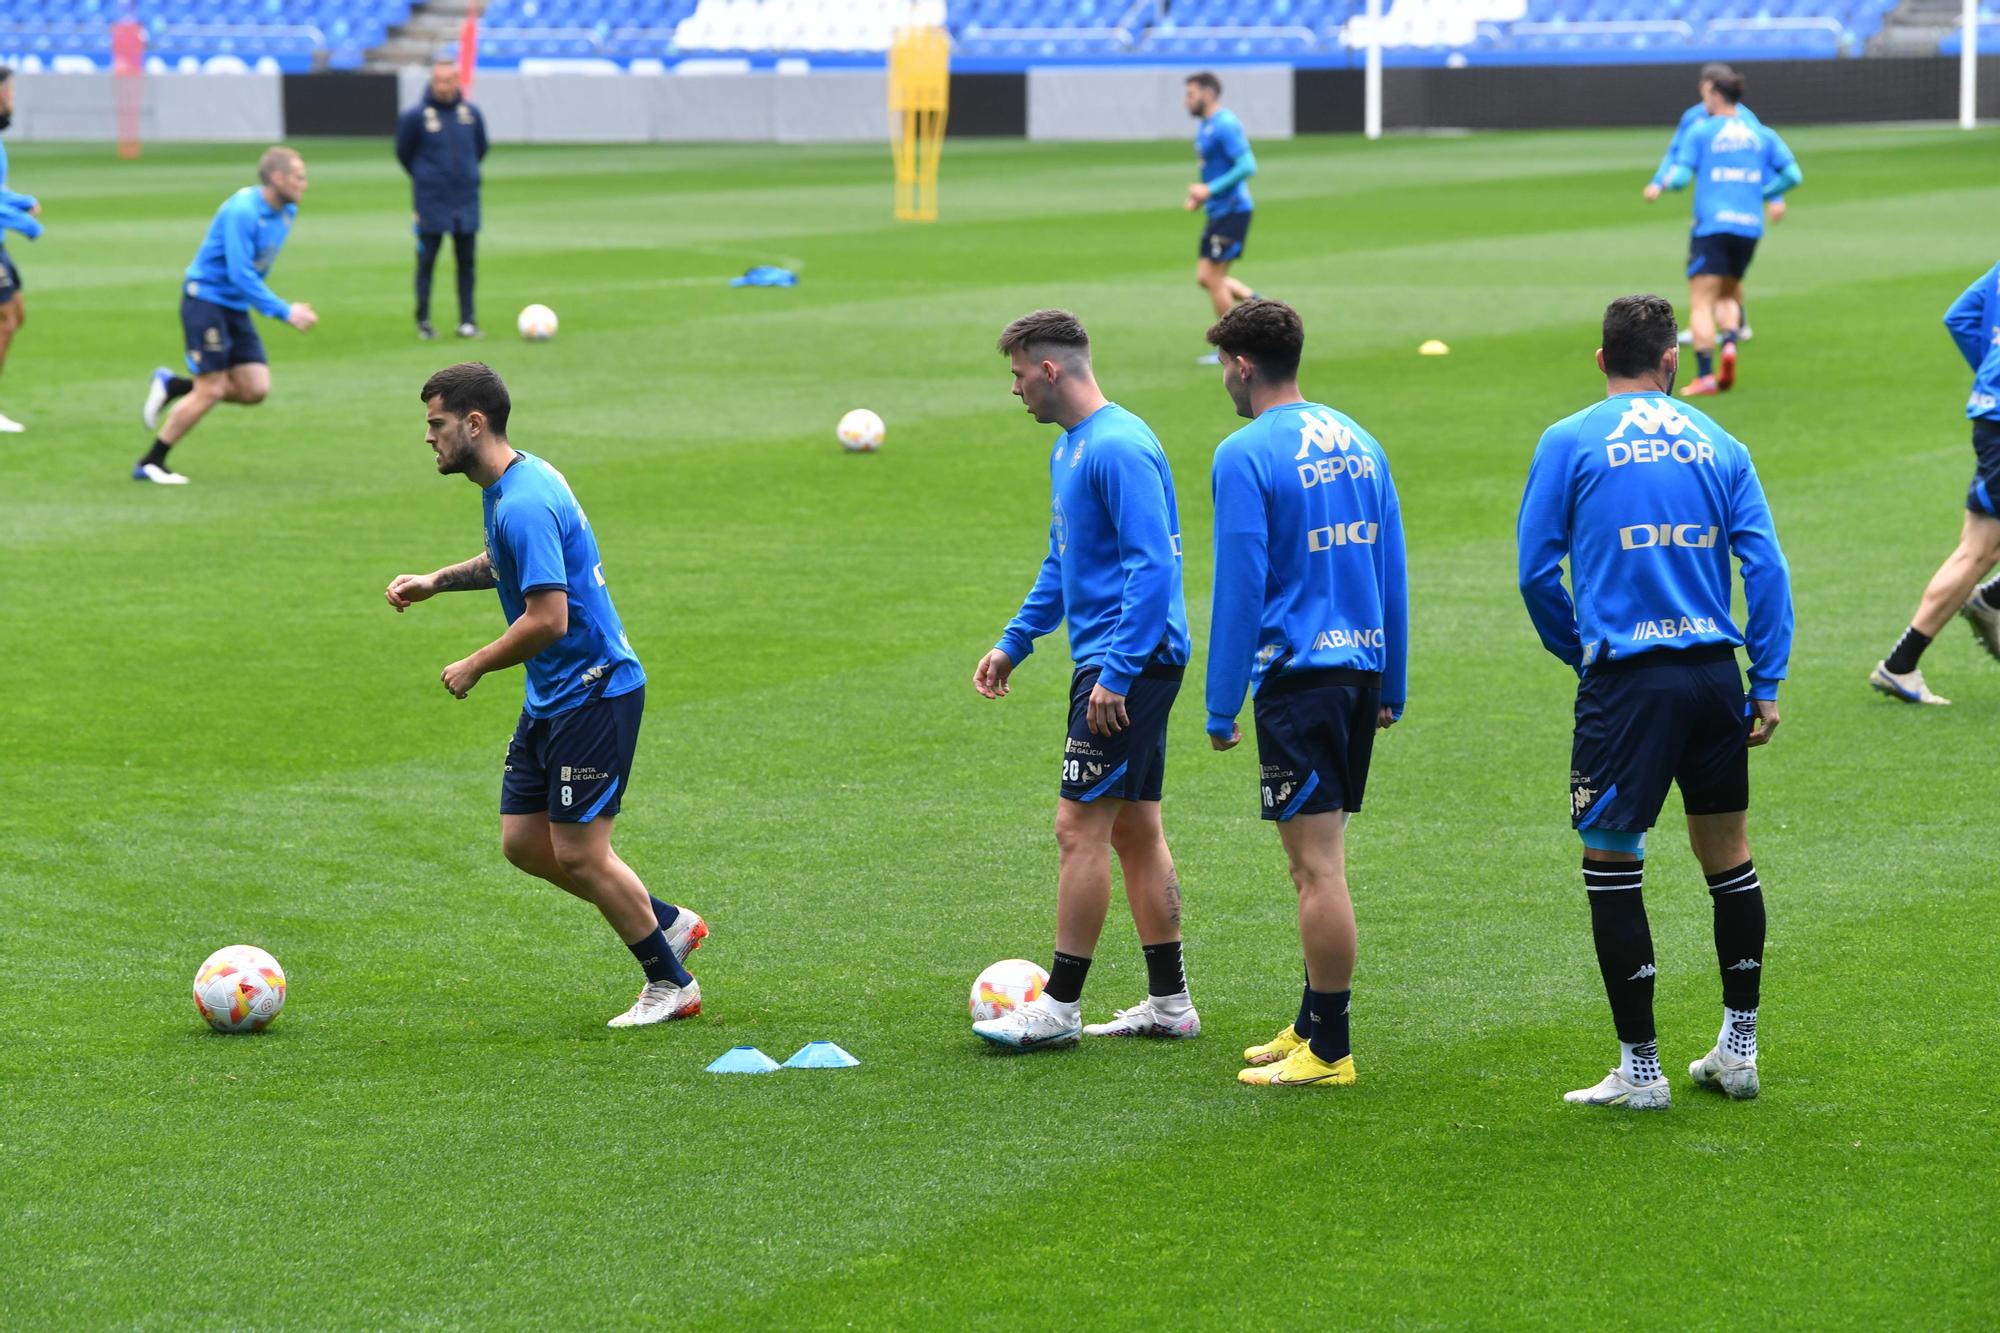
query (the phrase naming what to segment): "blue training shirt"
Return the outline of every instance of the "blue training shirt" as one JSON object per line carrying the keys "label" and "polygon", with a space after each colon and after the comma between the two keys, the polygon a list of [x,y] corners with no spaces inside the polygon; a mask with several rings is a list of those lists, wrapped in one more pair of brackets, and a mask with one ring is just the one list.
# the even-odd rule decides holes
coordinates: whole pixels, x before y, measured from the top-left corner
{"label": "blue training shirt", "polygon": [[1253,691],[1272,676],[1307,669],[1342,668],[1382,673],[1382,701],[1400,718],[1407,698],[1408,613],[1404,539],[1399,502],[1381,446],[1352,419],[1321,404],[1301,402],[1271,408],[1218,445],[1211,474],[1215,512],[1215,576],[1206,692],[1209,734],[1229,737],[1248,685]]}
{"label": "blue training shirt", "polygon": [[185,272],[185,294],[233,310],[255,309],[270,318],[286,319],[291,306],[272,291],[265,280],[287,238],[298,209],[292,203],[275,210],[266,201],[259,186],[248,186],[231,195],[219,208],[197,254]]}
{"label": "blue training shirt", "polygon": [[[1664,186],[1685,138],[1693,127],[1709,116],[1702,102],[1697,102],[1683,113],[1665,154],[1658,165],[1650,183],[1659,186]],[[1755,127],[1760,126],[1761,122],[1747,105],[1739,104],[1736,109],[1738,118]]]}
{"label": "blue training shirt", "polygon": [[4,249],[4,232],[12,229],[31,239],[39,237],[44,229],[40,220],[30,215],[29,210],[35,207],[37,201],[31,196],[6,188],[8,161],[4,144],[0,144],[0,249]]}
{"label": "blue training shirt", "polygon": [[1974,371],[1974,384],[1965,409],[1968,419],[2000,420],[2000,263],[1968,287],[1948,309],[1943,320],[1962,354]]}
{"label": "blue training shirt", "polygon": [[[1246,132],[1236,114],[1226,108],[1219,108],[1200,123],[1195,136],[1195,149],[1200,162],[1200,173],[1203,184],[1210,184],[1230,174],[1242,157],[1251,151]],[[1253,204],[1246,178],[1238,180],[1230,187],[1212,192],[1205,205],[1207,216],[1214,218],[1253,210]]]}
{"label": "blue training shirt", "polygon": [[1185,666],[1190,650],[1182,578],[1180,527],[1172,473],[1159,441],[1139,417],[1109,402],[1058,439],[1050,458],[1052,514],[1049,551],[1026,601],[996,644],[1017,666],[1033,651],[1034,641],[1067,621],[1073,662],[1100,668],[1099,683],[1114,693],[1126,694],[1149,661]]}
{"label": "blue training shirt", "polygon": [[1764,229],[1764,203],[1770,188],[1796,161],[1790,149],[1773,129],[1737,116],[1708,116],[1689,129],[1674,152],[1673,167],[1693,173],[1693,236],[1728,234],[1760,238]]}
{"label": "blue training shirt", "polygon": [[[1533,457],[1519,516],[1519,583],[1531,618],[1546,648],[1584,675],[1592,665],[1660,650],[1724,644],[1747,648],[1752,697],[1773,701],[1787,669],[1794,629],[1788,568],[1749,451],[1702,412],[1662,394],[1628,393],[1611,397],[1555,424],[1544,433]],[[1731,619],[1731,553],[1740,563],[1748,615],[1743,631]],[[1575,601],[1564,587],[1561,566],[1567,557]]]}
{"label": "blue training shirt", "polygon": [[568,602],[568,627],[565,636],[526,662],[526,712],[539,719],[572,709],[596,696],[615,697],[644,686],[646,679],[607,590],[599,550],[584,513],[562,475],[539,457],[517,451],[516,461],[482,493],[485,541],[503,611],[510,625],[526,611],[525,594],[541,589],[564,588]]}

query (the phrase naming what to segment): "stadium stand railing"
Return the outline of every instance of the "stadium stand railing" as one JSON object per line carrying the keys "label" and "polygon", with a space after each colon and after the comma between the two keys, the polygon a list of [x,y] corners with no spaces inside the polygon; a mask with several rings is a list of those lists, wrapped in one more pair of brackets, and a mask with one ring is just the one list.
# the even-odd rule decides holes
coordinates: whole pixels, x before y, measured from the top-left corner
{"label": "stadium stand railing", "polygon": [[[1381,31],[1386,63],[1408,65],[1603,63],[1677,61],[1712,58],[1805,59],[1861,55],[1900,0],[1385,0]],[[949,28],[957,68],[974,71],[1069,63],[1274,61],[1334,66],[1358,64],[1367,35],[1364,0],[925,0],[916,12]],[[754,67],[798,59],[817,65],[880,64],[896,27],[911,16],[910,0],[491,0],[481,37],[481,63],[502,67],[577,62],[656,65],[725,60]],[[148,31],[148,68],[346,69],[358,67],[412,11],[410,0],[139,0],[135,14]],[[5,0],[0,5],[0,58],[36,68],[103,67],[111,59],[107,25],[128,9],[122,0]],[[1980,49],[2000,52],[2000,0],[1983,0]],[[1952,31],[1934,49],[1954,54],[1961,39]]]}

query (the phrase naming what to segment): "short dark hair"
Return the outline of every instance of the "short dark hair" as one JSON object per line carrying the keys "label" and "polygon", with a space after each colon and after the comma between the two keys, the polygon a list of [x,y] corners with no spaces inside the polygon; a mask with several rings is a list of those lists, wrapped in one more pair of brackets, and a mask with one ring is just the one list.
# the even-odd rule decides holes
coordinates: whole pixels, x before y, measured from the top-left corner
{"label": "short dark hair", "polygon": [[1296,375],[1301,361],[1304,338],[1302,321],[1294,309],[1282,301],[1258,298],[1242,302],[1208,329],[1205,339],[1225,356],[1245,356],[1268,376],[1288,379]]}
{"label": "short dark hair", "polygon": [[1746,83],[1743,75],[1731,70],[1712,79],[1710,84],[1718,96],[1731,105],[1739,104],[1744,94]]}
{"label": "short dark hair", "polygon": [[0,66],[0,85],[4,85],[12,79],[13,71],[10,67]]}
{"label": "short dark hair", "polygon": [[1223,89],[1219,79],[1214,73],[1207,71],[1201,71],[1189,76],[1184,82],[1199,86],[1218,96]]}
{"label": "short dark hair", "polygon": [[1060,309],[1041,309],[1012,320],[1003,330],[998,341],[998,350],[1011,356],[1016,350],[1024,350],[1033,355],[1040,349],[1054,347],[1088,358],[1089,338],[1083,325],[1073,313]]}
{"label": "short dark hair", "polygon": [[446,367],[434,373],[425,383],[421,391],[421,400],[427,407],[433,398],[441,398],[443,410],[461,418],[473,411],[481,412],[495,435],[505,440],[511,402],[507,389],[500,376],[483,362],[467,362]]}
{"label": "short dark hair", "polygon": [[1637,378],[1656,370],[1665,355],[1678,344],[1678,330],[1671,301],[1661,296],[1642,294],[1617,298],[1606,307],[1602,327],[1602,347],[1606,376],[1620,378]]}
{"label": "short dark hair", "polygon": [[1719,79],[1733,76],[1735,72],[1732,66],[1725,62],[1716,61],[1707,63],[1702,67],[1699,78],[1700,82],[1712,83]]}

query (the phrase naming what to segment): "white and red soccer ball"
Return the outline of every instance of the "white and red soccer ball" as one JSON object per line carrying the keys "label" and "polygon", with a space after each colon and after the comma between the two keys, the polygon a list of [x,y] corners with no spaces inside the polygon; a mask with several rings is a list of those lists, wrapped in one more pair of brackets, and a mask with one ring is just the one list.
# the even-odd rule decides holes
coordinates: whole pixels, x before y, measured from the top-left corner
{"label": "white and red soccer ball", "polygon": [[274,957],[263,949],[247,945],[232,945],[214,952],[200,967],[193,982],[193,996],[198,1012],[214,1031],[232,1033],[261,1031],[278,1015],[286,999],[286,976]]}
{"label": "white and red soccer ball", "polygon": [[880,416],[870,409],[857,408],[846,413],[838,422],[836,434],[843,447],[850,452],[873,452],[880,448],[885,436],[885,424]]}
{"label": "white and red soccer ball", "polygon": [[1034,962],[1021,959],[1011,959],[994,963],[982,971],[972,985],[969,1004],[971,1018],[975,1021],[997,1018],[1039,998],[1048,980],[1048,974]]}

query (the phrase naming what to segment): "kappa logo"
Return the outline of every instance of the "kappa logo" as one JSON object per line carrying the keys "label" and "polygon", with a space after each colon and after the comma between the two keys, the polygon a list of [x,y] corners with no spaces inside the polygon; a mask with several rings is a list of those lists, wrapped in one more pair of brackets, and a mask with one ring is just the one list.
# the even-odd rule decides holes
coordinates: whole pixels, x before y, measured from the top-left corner
{"label": "kappa logo", "polygon": [[1084,451],[1084,441],[1078,440],[1069,458],[1069,466],[1073,469],[1079,464]]}
{"label": "kappa logo", "polygon": [[1733,964],[1726,970],[1737,971],[1748,971],[1760,969],[1760,964],[1756,959],[1744,958]]}
{"label": "kappa logo", "polygon": [[1586,786],[1575,786],[1572,791],[1572,802],[1574,815],[1580,816],[1588,810],[1599,794],[1596,789]]}
{"label": "kappa logo", "polygon": [[1761,147],[1761,140],[1752,128],[1739,117],[1731,117],[1711,142],[1712,151],[1719,153],[1757,149]]}
{"label": "kappa logo", "polygon": [[1353,432],[1328,411],[1317,413],[1309,411],[1301,414],[1301,443],[1293,461],[1306,461],[1312,449],[1317,448],[1324,454],[1353,449],[1355,442]]}
{"label": "kappa logo", "polygon": [[1648,963],[1641,966],[1631,977],[1627,978],[1628,982],[1655,977],[1657,972],[1654,964]]}
{"label": "kappa logo", "polygon": [[1623,439],[1628,428],[1645,437],[1694,435],[1705,442],[1710,438],[1667,397],[1654,399],[1635,398],[1626,408],[1615,429],[1604,438],[1609,441]]}

